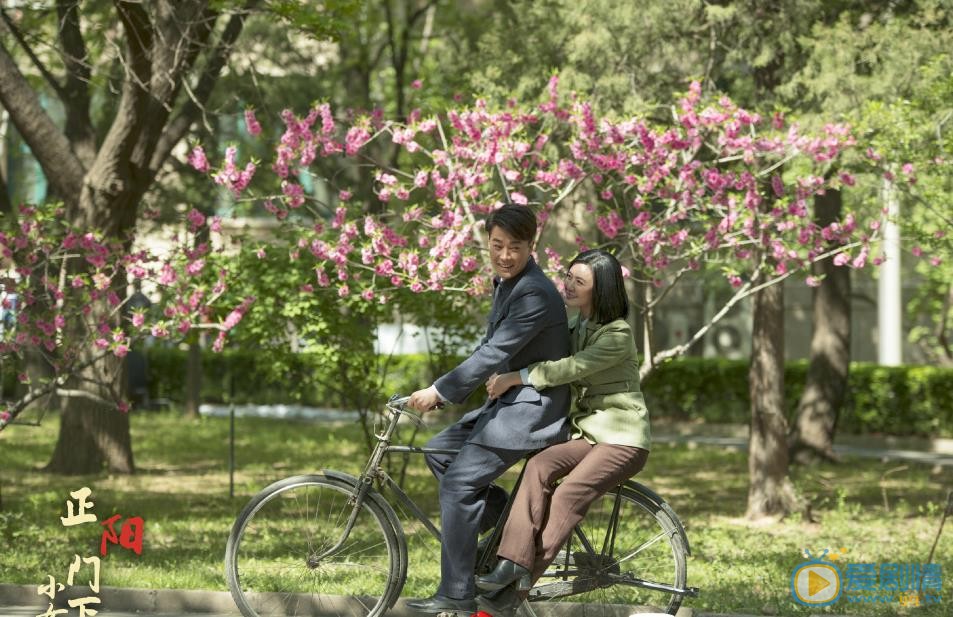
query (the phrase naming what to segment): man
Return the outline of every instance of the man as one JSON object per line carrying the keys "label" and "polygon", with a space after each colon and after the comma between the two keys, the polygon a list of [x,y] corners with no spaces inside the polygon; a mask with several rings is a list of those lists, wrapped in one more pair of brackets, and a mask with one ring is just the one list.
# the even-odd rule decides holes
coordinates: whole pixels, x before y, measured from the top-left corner
{"label": "man", "polygon": [[[435,596],[407,603],[410,608],[429,613],[471,613],[475,611],[474,573],[478,534],[496,523],[505,505],[506,492],[490,483],[530,452],[567,439],[565,420],[571,396],[567,385],[539,391],[528,386],[512,388],[498,399],[489,400],[427,442],[428,448],[461,449],[458,455],[427,455],[427,463],[438,480],[442,527],[441,582]],[[493,212],[486,221],[491,263],[496,274],[494,299],[485,338],[468,358],[428,388],[413,393],[408,404],[419,411],[431,409],[444,400],[460,404],[495,372],[518,370],[534,362],[559,359],[569,355],[569,338],[565,304],[555,287],[531,257],[536,231],[536,217],[528,207],[508,204]]]}

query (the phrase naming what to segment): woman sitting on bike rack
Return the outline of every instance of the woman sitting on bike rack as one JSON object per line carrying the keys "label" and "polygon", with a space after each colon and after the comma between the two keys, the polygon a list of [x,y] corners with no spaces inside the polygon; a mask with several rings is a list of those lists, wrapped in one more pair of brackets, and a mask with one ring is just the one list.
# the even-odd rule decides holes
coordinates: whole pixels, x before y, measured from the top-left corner
{"label": "woman sitting on bike rack", "polygon": [[[476,587],[490,591],[514,586],[525,593],[547,568],[595,499],[643,469],[649,453],[650,431],[648,414],[639,385],[639,374],[635,341],[626,317],[629,309],[624,287],[622,269],[615,257],[601,249],[582,252],[571,262],[565,282],[565,299],[567,306],[579,308],[579,316],[570,324],[572,355],[560,360],[540,362],[521,371],[492,376],[486,384],[490,397],[498,397],[515,385],[528,384],[541,389],[572,382],[574,401],[570,414],[571,440],[547,448],[530,458],[507,520],[497,554],[501,560],[494,571],[476,579]],[[496,603],[515,603],[516,593],[506,598],[496,596]]]}

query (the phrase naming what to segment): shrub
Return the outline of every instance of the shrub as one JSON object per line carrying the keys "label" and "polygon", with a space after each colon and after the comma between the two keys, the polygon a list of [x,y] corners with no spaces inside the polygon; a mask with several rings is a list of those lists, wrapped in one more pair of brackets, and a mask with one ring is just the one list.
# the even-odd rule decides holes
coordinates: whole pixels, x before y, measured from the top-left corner
{"label": "shrub", "polygon": [[[953,437],[953,369],[922,366],[888,367],[864,363],[852,363],[847,396],[838,424],[838,431],[857,434],[872,433]],[[699,420],[716,423],[749,423],[748,361],[686,357],[664,364],[651,373],[642,386],[652,417],[678,420]],[[228,350],[219,354],[203,351],[203,402],[226,402],[233,383],[235,403],[299,403],[317,406],[341,406],[338,397],[312,377],[321,365],[319,359],[307,353],[295,354],[283,372],[276,374],[267,366],[267,356],[253,350]],[[408,394],[417,388],[425,386],[461,359],[442,355],[431,367],[425,354],[393,356],[388,360],[382,391],[385,396],[393,393]],[[150,396],[182,401],[184,394],[186,350],[153,347],[147,351],[150,367]],[[807,371],[806,360],[787,363],[785,374],[785,404],[789,419],[793,419],[803,389]],[[466,403],[471,408],[482,402],[486,392],[479,388]]]}

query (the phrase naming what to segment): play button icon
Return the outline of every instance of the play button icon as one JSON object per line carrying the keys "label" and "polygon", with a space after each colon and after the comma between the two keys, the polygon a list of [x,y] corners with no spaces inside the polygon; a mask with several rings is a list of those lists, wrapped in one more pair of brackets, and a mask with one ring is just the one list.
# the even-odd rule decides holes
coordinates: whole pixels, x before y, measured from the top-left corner
{"label": "play button icon", "polygon": [[832,584],[823,576],[818,574],[813,570],[808,570],[808,590],[809,596],[814,597],[821,591],[830,586]]}
{"label": "play button icon", "polygon": [[801,564],[794,570],[791,580],[791,589],[793,598],[803,605],[822,606],[831,604],[837,600],[841,592],[840,573],[836,566],[828,562],[816,561],[809,561]]}

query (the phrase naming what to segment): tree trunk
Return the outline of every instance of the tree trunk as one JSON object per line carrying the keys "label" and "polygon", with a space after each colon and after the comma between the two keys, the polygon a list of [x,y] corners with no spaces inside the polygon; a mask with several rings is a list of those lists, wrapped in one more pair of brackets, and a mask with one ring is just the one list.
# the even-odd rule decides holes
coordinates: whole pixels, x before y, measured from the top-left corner
{"label": "tree trunk", "polygon": [[201,351],[201,344],[196,335],[189,343],[188,356],[186,371],[186,393],[185,416],[193,419],[199,417],[199,408],[201,401],[202,364]]}
{"label": "tree trunk", "polygon": [[749,382],[752,414],[749,445],[749,491],[746,517],[753,520],[784,515],[792,511],[796,505],[797,500],[788,476],[787,424],[784,412],[784,370],[783,285],[773,284],[757,292],[754,297],[752,348]]}
{"label": "tree trunk", "polygon": [[[70,475],[83,475],[99,473],[104,467],[113,473],[133,473],[135,469],[132,451],[128,414],[119,412],[113,402],[116,394],[110,390],[109,384],[122,384],[121,359],[108,354],[68,381],[66,387],[60,390],[62,415],[58,440],[52,457],[46,468],[48,472]],[[94,350],[88,350],[83,354],[92,354]],[[84,357],[81,362],[89,360]]]}
{"label": "tree trunk", "polygon": [[[44,170],[54,192],[64,199],[67,220],[78,229],[98,232],[131,246],[140,199],[153,183],[156,173],[201,113],[256,0],[248,0],[242,9],[232,11],[224,28],[218,29],[217,10],[206,0],[183,0],[146,5],[132,0],[118,0],[113,4],[125,38],[122,60],[123,75],[118,106],[100,145],[95,143],[88,85],[97,80],[90,74],[82,28],[83,4],[60,2],[56,32],[65,57],[66,81],[57,80],[42,64],[39,71],[67,109],[66,127],[62,129],[42,106],[33,86],[27,81],[5,43],[15,38],[33,59],[26,37],[6,37],[16,33],[16,25],[0,19],[0,99],[0,103]],[[116,410],[116,401],[122,390],[121,359],[109,356],[95,360],[62,388],[62,423],[56,449],[47,469],[61,474],[98,473],[104,465],[112,471],[130,473],[134,471],[128,416]],[[120,326],[110,307],[94,305],[89,323],[105,322],[110,328]],[[116,292],[125,297],[125,277],[117,277]],[[83,273],[87,265],[72,265],[73,274]],[[187,97],[179,96],[186,81],[191,83]],[[79,354],[92,362],[94,348]],[[77,364],[87,365],[82,356]]]}
{"label": "tree trunk", "polygon": [[[805,388],[799,403],[796,423],[791,440],[793,459],[800,463],[807,463],[817,459],[838,460],[833,451],[834,433],[846,392],[850,357],[850,268],[835,266],[831,257],[813,264],[814,275],[825,275],[821,285],[813,290],[813,330],[810,359]],[[840,218],[842,207],[842,194],[838,191],[828,191],[825,195],[815,196],[815,220],[818,225],[826,226]]]}

